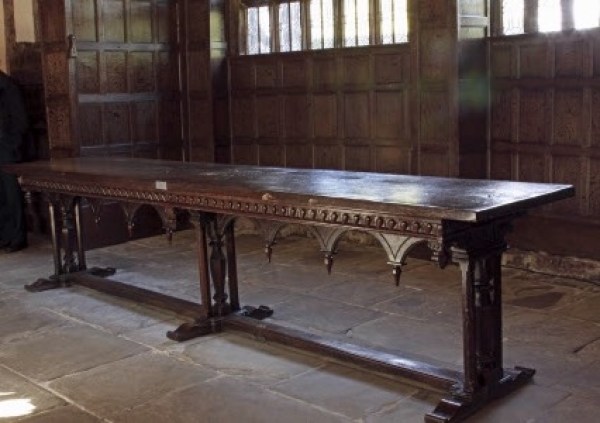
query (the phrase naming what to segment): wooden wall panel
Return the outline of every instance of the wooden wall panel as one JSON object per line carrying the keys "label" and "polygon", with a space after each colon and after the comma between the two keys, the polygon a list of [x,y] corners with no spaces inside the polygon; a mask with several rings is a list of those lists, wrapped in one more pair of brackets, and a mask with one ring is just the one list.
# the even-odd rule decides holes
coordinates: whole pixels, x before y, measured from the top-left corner
{"label": "wooden wall panel", "polygon": [[324,169],[342,169],[343,167],[342,146],[314,145],[314,167]]}
{"label": "wooden wall panel", "polygon": [[335,94],[315,94],[313,98],[313,107],[314,113],[313,117],[314,127],[314,134],[316,138],[336,139],[338,135],[338,131],[337,127],[338,123],[338,114],[337,99]]}
{"label": "wooden wall panel", "polygon": [[355,139],[368,139],[370,135],[370,105],[368,93],[346,93],[343,98],[344,103],[344,130],[346,138]]}
{"label": "wooden wall panel", "polygon": [[382,147],[377,148],[375,152],[376,170],[378,172],[404,174],[409,174],[411,169],[411,154],[410,150],[397,147]]}
{"label": "wooden wall panel", "polygon": [[262,139],[273,139],[278,140],[280,137],[280,101],[278,96],[270,95],[264,96],[256,96],[256,122],[258,134],[258,137]]}
{"label": "wooden wall panel", "polygon": [[307,61],[301,57],[296,60],[285,61],[281,63],[282,77],[282,87],[289,88],[297,88],[306,89],[308,82],[308,70]]}
{"label": "wooden wall panel", "polygon": [[[301,144],[299,145],[289,144],[291,145],[286,145],[285,165],[289,167],[306,168],[314,168],[314,163],[312,145]],[[237,160],[237,157],[233,157]]]}
{"label": "wooden wall panel", "polygon": [[284,166],[284,159],[285,153],[284,146],[278,145],[260,145],[258,161],[261,166]]}
{"label": "wooden wall panel", "polygon": [[557,42],[555,46],[555,61],[556,77],[580,77],[584,75],[584,57],[586,54],[587,44],[584,40],[578,39],[580,40]]}
{"label": "wooden wall panel", "polygon": [[77,62],[77,89],[79,93],[87,94],[100,93],[100,80],[99,57],[98,52],[83,52],[79,54],[79,59]]}
{"label": "wooden wall panel", "polygon": [[512,105],[513,99],[513,94],[511,90],[497,90],[493,93],[491,105],[491,135],[494,140],[503,141],[510,141],[512,132],[513,109]]}
{"label": "wooden wall panel", "polygon": [[387,84],[410,83],[410,63],[403,54],[395,53],[389,54],[378,54],[374,56],[374,79],[376,84]]}
{"label": "wooden wall panel", "polygon": [[528,143],[541,144],[550,143],[546,135],[546,129],[549,117],[546,112],[546,92],[543,90],[536,90],[524,88],[520,92],[519,125],[519,137],[518,142],[524,144]]}
{"label": "wooden wall panel", "polygon": [[370,147],[360,146],[345,146],[345,162],[347,170],[360,171],[372,171],[372,153]]}
{"label": "wooden wall panel", "polygon": [[589,211],[590,215],[596,216],[600,216],[600,158],[592,158],[590,161],[590,169],[589,173],[590,177],[590,186]]}
{"label": "wooden wall panel", "polygon": [[106,93],[115,93],[126,92],[128,88],[127,59],[127,53],[119,51],[108,51],[104,53],[105,67],[105,89]]}
{"label": "wooden wall panel", "polygon": [[549,77],[550,68],[548,57],[548,43],[541,41],[529,44],[519,45],[519,56],[518,61],[519,65],[519,75],[523,78],[538,78]]}
{"label": "wooden wall panel", "polygon": [[81,142],[81,146],[97,146],[103,144],[103,130],[102,121],[103,123],[102,108],[100,105],[88,104],[90,105],[82,105],[79,109],[79,118],[81,123],[82,123],[80,132]]}
{"label": "wooden wall panel", "polygon": [[558,144],[578,146],[584,146],[584,132],[583,112],[584,106],[583,89],[576,90],[570,89],[556,89],[554,95],[554,143]]}
{"label": "wooden wall panel", "polygon": [[284,128],[284,135],[287,140],[292,140],[304,142],[308,139],[310,127],[309,126],[310,117],[309,102],[308,96],[304,94],[291,94],[283,97]]}
{"label": "wooden wall panel", "polygon": [[[591,131],[591,145],[594,147],[600,147],[600,88],[593,88],[591,91],[591,98],[592,96],[591,105],[591,114],[592,118]],[[598,50],[598,54],[600,57],[600,50]]]}
{"label": "wooden wall panel", "polygon": [[[598,229],[600,224],[600,184],[598,179],[600,150],[600,85],[600,29],[571,34],[533,35],[511,38],[495,38],[491,40],[492,83],[491,136],[491,178],[541,182],[570,183],[576,186],[576,194],[574,198],[540,210],[534,215],[561,222],[568,222],[573,231],[580,231],[582,239],[591,231]],[[544,244],[541,239],[532,241],[531,230],[526,246],[564,255],[565,247],[558,242]],[[597,245],[580,245],[580,254],[593,258],[600,258]],[[521,239],[516,234],[512,243],[518,247]],[[535,229],[536,218],[531,217],[527,222]]]}
{"label": "wooden wall panel", "polygon": [[104,41],[111,42],[121,43],[125,42],[125,11],[126,9],[124,0],[104,0],[102,7],[104,22]]}
{"label": "wooden wall panel", "polygon": [[129,108],[126,103],[106,103],[104,106],[104,144],[108,146],[129,146],[131,138],[130,133],[130,121]]}
{"label": "wooden wall panel", "polygon": [[129,72],[129,93],[139,93],[154,92],[156,88],[155,84],[154,69],[154,52],[136,51],[129,52],[127,63]]}
{"label": "wooden wall panel", "polygon": [[528,182],[544,182],[547,180],[546,171],[546,162],[544,154],[519,154],[518,176],[518,180]]}
{"label": "wooden wall panel", "polygon": [[490,166],[490,178],[497,180],[508,180],[513,179],[513,172],[512,155],[509,153],[501,151],[495,151],[493,155],[493,159]]}
{"label": "wooden wall panel", "polygon": [[[257,159],[253,164],[266,163],[296,167],[307,167],[413,173],[413,142],[410,135],[410,112],[408,91],[410,86],[410,57],[407,45],[328,51],[316,51],[264,56],[243,56],[230,59],[229,64],[231,79],[231,122],[234,163],[247,163],[249,158]],[[240,147],[249,144],[256,146],[251,154],[247,147]]]}
{"label": "wooden wall panel", "polygon": [[79,41],[89,41],[93,42],[97,41],[97,24],[95,6],[95,0],[81,0],[73,2],[73,26],[75,34]]}
{"label": "wooden wall panel", "polygon": [[[159,109],[180,115],[179,107],[163,108],[162,103],[177,101],[179,88],[177,73],[172,71],[176,64],[171,53],[175,25],[170,25],[175,5],[167,0],[38,0],[39,14],[42,30],[41,34],[49,131],[50,157],[82,155],[114,155],[164,158],[163,152],[171,151],[174,141],[176,151],[180,151],[180,130],[178,125],[171,125],[177,118],[158,119]],[[160,128],[164,122],[168,127]]]}
{"label": "wooden wall panel", "polygon": [[384,91],[375,93],[375,119],[374,123],[376,136],[379,139],[389,139],[394,141],[393,144],[402,144],[406,145],[408,142],[408,122],[404,120],[407,114],[405,110],[405,100],[404,95],[394,92],[388,92]]}

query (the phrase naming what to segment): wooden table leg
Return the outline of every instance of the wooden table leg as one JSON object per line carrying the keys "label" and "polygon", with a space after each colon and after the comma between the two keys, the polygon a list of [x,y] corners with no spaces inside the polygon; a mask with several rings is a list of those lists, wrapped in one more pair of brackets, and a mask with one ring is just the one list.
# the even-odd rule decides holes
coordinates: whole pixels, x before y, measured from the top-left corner
{"label": "wooden table leg", "polygon": [[[476,232],[477,236],[465,237],[466,241],[451,249],[453,261],[459,264],[462,272],[463,355],[464,365],[464,376],[462,384],[456,386],[453,390],[451,398],[443,399],[434,411],[426,416],[425,422],[454,422],[461,421],[474,413],[489,401],[504,395],[526,383],[536,372],[532,369],[518,368],[506,371],[503,367],[502,327],[502,293],[501,260],[502,254],[506,247],[503,239],[488,235],[498,235],[500,232],[491,228],[487,235]],[[492,239],[488,246],[485,242]]]}
{"label": "wooden table leg", "polygon": [[26,291],[39,292],[51,289],[55,289],[69,284],[67,276],[73,273],[84,271],[97,277],[106,277],[115,274],[115,268],[97,268],[87,269],[84,245],[84,238],[81,217],[81,198],[62,195],[55,195],[48,200],[53,250],[54,266],[54,274],[48,278],[39,279],[35,282],[25,286]]}
{"label": "wooden table leg", "polygon": [[205,213],[195,212],[191,212],[191,220],[196,232],[200,294],[200,301],[203,306],[205,313],[191,322],[187,322],[181,325],[175,330],[167,332],[167,338],[180,342],[213,333],[219,330],[211,319],[213,315],[213,307],[212,303],[207,244],[207,221]]}
{"label": "wooden table leg", "polygon": [[231,311],[235,312],[240,310],[240,306],[238,288],[237,261],[234,232],[234,221],[232,220],[225,229],[225,237],[227,261],[227,276],[228,282]]}

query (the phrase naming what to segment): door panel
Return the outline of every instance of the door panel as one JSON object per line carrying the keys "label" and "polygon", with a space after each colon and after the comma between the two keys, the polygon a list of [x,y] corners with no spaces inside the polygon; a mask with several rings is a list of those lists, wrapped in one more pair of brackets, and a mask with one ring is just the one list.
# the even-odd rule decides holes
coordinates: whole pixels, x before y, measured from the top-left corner
{"label": "door panel", "polygon": [[172,18],[177,15],[171,10],[175,5],[167,0],[71,0],[73,31],[76,38],[75,68],[77,117],[76,124],[81,156],[117,156],[180,159],[182,138],[180,126],[171,123],[180,121],[179,92],[176,49],[176,23]]}

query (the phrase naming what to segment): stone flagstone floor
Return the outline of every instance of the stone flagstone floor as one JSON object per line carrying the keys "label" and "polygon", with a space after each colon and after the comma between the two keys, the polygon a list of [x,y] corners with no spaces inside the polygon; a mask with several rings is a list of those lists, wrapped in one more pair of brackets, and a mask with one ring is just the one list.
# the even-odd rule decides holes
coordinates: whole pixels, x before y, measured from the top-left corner
{"label": "stone flagstone floor", "polygon": [[[422,422],[424,413],[432,409],[442,395],[387,375],[371,373],[327,358],[230,332],[181,343],[170,342],[164,335],[183,321],[179,316],[75,287],[37,294],[26,293],[21,286],[49,273],[52,269],[50,244],[35,238],[28,250],[0,257],[0,422],[86,423],[91,422],[197,422],[206,423],[312,422]],[[405,352],[409,355],[460,369],[461,357],[458,268],[438,269],[431,263],[414,259],[408,262],[399,288],[394,286],[382,249],[344,244],[328,277],[315,241],[300,237],[285,238],[276,246],[272,263],[267,265],[258,236],[238,236],[240,287],[242,304],[264,304],[275,308],[274,320],[283,325],[302,328],[346,340]],[[595,422],[600,414],[600,288],[585,282],[541,275],[505,268],[504,344],[506,365],[534,366],[538,371],[533,383],[475,415],[471,422]],[[88,264],[117,267],[115,279],[196,301],[198,294],[193,232],[178,232],[171,247],[161,236],[88,252]]]}

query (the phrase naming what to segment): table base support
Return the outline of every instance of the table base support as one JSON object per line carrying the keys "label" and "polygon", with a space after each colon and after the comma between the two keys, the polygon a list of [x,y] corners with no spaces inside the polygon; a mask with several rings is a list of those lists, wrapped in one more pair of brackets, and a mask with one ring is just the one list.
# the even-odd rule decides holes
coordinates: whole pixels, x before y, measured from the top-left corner
{"label": "table base support", "polygon": [[534,369],[519,367],[512,369],[504,369],[505,376],[494,386],[471,398],[463,398],[456,396],[442,399],[433,411],[425,415],[425,423],[454,423],[463,421],[483,407],[488,403],[498,398],[505,396],[529,382],[535,373]]}
{"label": "table base support", "polygon": [[109,267],[104,268],[94,267],[89,269],[71,274],[53,275],[47,278],[41,278],[31,284],[24,286],[24,289],[29,292],[40,292],[70,286],[72,282],[72,275],[85,273],[91,276],[102,278],[106,278],[115,274],[117,269]]}
{"label": "table base support", "polygon": [[189,317],[193,319],[202,319],[207,317],[207,310],[203,305],[150,290],[145,289],[109,279],[107,277],[115,273],[115,269],[111,268],[92,268],[88,270],[57,276],[52,276],[46,279],[40,279],[30,285],[26,285],[25,289],[30,292],[39,292],[51,289],[55,289],[74,285],[78,285],[113,296],[127,299],[139,304],[143,304],[171,311],[181,316]]}
{"label": "table base support", "polygon": [[221,319],[204,319],[200,320],[197,320],[193,322],[187,322],[181,325],[176,329],[172,331],[168,331],[166,336],[170,339],[179,342],[183,342],[195,338],[221,332],[222,328]]}

